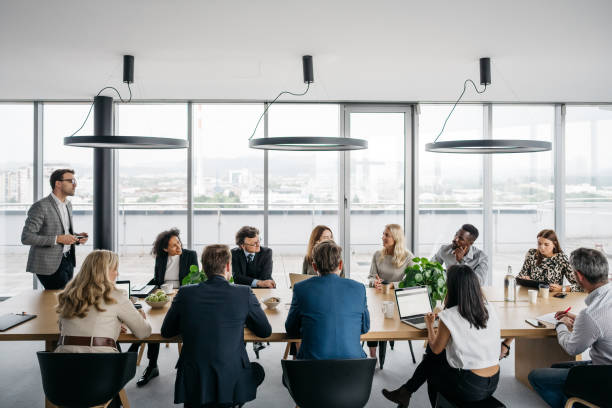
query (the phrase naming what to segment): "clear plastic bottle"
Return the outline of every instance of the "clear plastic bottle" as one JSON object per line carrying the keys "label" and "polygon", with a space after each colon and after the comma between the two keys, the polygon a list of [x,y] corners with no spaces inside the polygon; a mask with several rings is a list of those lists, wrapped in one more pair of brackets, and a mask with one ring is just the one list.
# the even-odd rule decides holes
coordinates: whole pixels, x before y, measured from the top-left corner
{"label": "clear plastic bottle", "polygon": [[504,278],[504,300],[508,302],[516,302],[516,281],[514,276],[512,273],[512,268],[509,264],[507,273]]}

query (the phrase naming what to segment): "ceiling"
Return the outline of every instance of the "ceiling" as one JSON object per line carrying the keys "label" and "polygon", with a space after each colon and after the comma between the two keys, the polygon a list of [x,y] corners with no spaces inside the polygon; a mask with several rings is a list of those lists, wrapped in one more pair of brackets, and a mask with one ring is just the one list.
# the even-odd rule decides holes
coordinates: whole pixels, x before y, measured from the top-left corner
{"label": "ceiling", "polygon": [[455,101],[468,77],[478,82],[478,58],[487,56],[492,58],[492,85],[483,96],[468,89],[464,101],[526,102],[612,102],[612,1],[534,0],[432,0],[428,1],[294,0],[103,0],[43,0],[0,1],[0,100],[89,100],[104,86],[113,85],[127,92],[121,81],[123,53],[135,55],[134,99],[141,100],[163,99],[186,100],[271,100],[282,90],[303,91],[301,54],[313,54],[315,81],[308,95],[298,100],[337,101]]}

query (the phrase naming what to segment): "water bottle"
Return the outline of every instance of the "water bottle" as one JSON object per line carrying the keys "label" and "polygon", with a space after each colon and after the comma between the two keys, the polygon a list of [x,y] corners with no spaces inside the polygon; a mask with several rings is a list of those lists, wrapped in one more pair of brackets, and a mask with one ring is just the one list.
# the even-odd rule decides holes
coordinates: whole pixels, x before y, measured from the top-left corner
{"label": "water bottle", "polygon": [[504,300],[508,302],[516,302],[516,281],[514,276],[512,273],[512,267],[508,265],[508,271],[504,278]]}

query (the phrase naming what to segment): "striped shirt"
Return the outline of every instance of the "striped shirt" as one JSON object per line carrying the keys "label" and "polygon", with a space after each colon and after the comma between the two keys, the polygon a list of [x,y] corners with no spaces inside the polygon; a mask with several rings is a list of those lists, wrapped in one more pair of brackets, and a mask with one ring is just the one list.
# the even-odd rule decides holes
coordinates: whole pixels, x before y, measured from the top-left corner
{"label": "striped shirt", "polygon": [[612,289],[609,282],[591,292],[585,299],[586,307],[576,316],[572,333],[564,324],[557,325],[557,334],[559,343],[564,350],[570,355],[574,356],[580,354],[585,351],[590,347],[590,354],[593,365],[612,365],[612,321],[611,317],[612,305]]}

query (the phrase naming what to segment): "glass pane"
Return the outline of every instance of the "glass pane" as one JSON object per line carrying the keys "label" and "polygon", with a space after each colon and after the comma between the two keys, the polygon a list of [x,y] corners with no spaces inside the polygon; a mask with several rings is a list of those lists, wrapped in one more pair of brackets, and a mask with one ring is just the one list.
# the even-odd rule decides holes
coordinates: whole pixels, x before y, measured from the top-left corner
{"label": "glass pane", "polygon": [[[329,226],[334,234],[338,234],[338,152],[287,152],[269,151],[269,245],[274,251],[274,271],[277,284],[289,286],[288,280],[284,283],[278,282],[281,276],[286,278],[289,273],[301,273],[303,261],[311,231],[318,224]],[[274,104],[269,111],[269,137],[292,136],[320,136],[339,137],[339,106],[332,104],[317,105],[285,104]]]}
{"label": "glass pane", "polygon": [[[263,104],[199,104],[193,106],[194,164],[194,228],[195,248],[200,255],[204,246],[219,243],[234,246],[236,232],[244,225],[256,226],[263,236],[264,183],[263,162],[264,151],[248,148],[248,140],[259,117],[263,111]],[[255,137],[263,134],[263,120]]]}
{"label": "glass pane", "polygon": [[351,278],[366,283],[373,253],[382,247],[381,237],[386,224],[394,223],[404,226],[404,145],[405,123],[403,112],[376,113],[372,112],[358,113],[350,113],[350,136],[354,138],[367,139],[368,149],[351,152],[350,171],[350,206]]}
{"label": "glass pane", "polygon": [[566,228],[566,237],[563,250],[568,253],[579,247],[597,248],[606,252],[608,256],[612,255],[612,176],[612,163],[609,158],[612,147],[612,106],[567,106],[565,135],[566,139],[566,210],[565,214]]}
{"label": "glass pane", "polygon": [[[116,150],[119,164],[118,209],[118,227],[119,231],[118,246],[120,258],[119,276],[123,279],[128,279],[135,283],[145,283],[152,278],[154,269],[154,259],[150,254],[154,240],[159,232],[172,228],[181,229],[183,242],[186,246],[187,218],[187,149],[135,150]],[[187,104],[121,104],[116,106],[117,112],[117,134],[128,136],[149,136],[187,139]]]}
{"label": "glass pane", "polygon": [[0,104],[0,139],[7,148],[3,149],[0,153],[0,296],[9,295],[32,288],[32,274],[26,272],[27,255],[29,247],[21,244],[20,238],[27,212],[33,201],[33,110],[32,104]]}
{"label": "glass pane", "polygon": [[[520,270],[527,250],[536,247],[536,235],[543,229],[554,229],[554,216],[553,151],[523,154],[502,154],[492,155],[493,175],[493,285],[502,285],[507,266],[511,265],[515,274]],[[539,106],[517,105],[509,106],[493,105],[493,139],[523,139],[553,142],[554,118],[554,106]]]}
{"label": "glass pane", "polygon": [[[77,184],[74,196],[70,198],[73,209],[73,216],[74,232],[87,232],[91,237],[85,246],[79,246],[76,250],[76,263],[75,274],[79,271],[82,262],[93,247],[93,149],[87,148],[64,146],[63,138],[72,135],[83,123],[92,104],[44,104],[43,139],[43,159],[44,163],[43,174],[43,192],[45,196],[51,193],[51,188],[48,180],[51,174],[55,169],[64,168],[74,169]],[[93,134],[93,111],[82,129],[76,134],[85,136]]]}
{"label": "glass pane", "polygon": [[[441,245],[450,244],[456,231],[465,223],[471,223],[482,232],[483,220],[483,155],[435,153],[425,151],[425,145],[434,141],[453,105],[421,105],[421,113],[419,119],[418,168],[418,236],[418,246],[416,255],[431,258]],[[438,141],[477,139],[483,137],[483,109],[481,105],[459,105],[454,111]],[[483,248],[482,234],[474,244],[481,249]]]}

